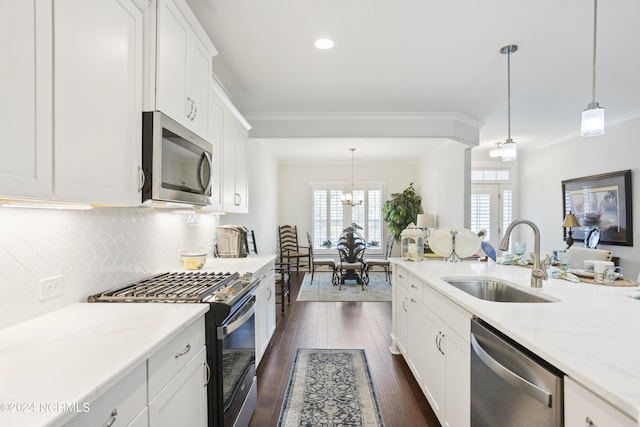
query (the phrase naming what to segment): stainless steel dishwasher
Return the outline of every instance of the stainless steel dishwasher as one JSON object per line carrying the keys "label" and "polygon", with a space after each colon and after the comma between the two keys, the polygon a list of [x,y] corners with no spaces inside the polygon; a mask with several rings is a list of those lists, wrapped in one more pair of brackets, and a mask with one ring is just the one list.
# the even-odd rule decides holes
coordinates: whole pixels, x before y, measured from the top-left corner
{"label": "stainless steel dishwasher", "polygon": [[519,427],[531,427],[563,426],[563,373],[479,319],[473,319],[471,328],[471,427],[494,427],[498,426]]}

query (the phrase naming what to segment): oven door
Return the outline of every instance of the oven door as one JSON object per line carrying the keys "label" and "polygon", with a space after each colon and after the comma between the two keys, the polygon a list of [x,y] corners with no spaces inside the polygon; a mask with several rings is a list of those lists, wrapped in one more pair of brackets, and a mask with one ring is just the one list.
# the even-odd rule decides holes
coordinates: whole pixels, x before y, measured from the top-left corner
{"label": "oven door", "polygon": [[224,411],[224,427],[239,426],[247,426],[255,408],[256,398],[255,351],[255,308],[256,300],[255,295],[249,299],[217,329],[218,339],[222,352],[221,356],[222,368],[222,407]]}

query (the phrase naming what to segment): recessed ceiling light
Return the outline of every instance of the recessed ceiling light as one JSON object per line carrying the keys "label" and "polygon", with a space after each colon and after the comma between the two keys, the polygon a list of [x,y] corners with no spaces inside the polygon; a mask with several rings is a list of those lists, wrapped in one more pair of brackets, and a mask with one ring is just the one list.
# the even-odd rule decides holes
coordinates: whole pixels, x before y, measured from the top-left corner
{"label": "recessed ceiling light", "polygon": [[333,47],[334,46],[334,42],[329,39],[324,38],[316,40],[314,44],[316,48],[321,49],[329,49]]}

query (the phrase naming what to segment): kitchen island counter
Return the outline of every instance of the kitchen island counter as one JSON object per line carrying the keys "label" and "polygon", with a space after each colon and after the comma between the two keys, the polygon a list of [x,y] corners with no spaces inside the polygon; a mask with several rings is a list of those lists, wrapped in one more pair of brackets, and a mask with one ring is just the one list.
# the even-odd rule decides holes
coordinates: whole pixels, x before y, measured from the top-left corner
{"label": "kitchen island counter", "polygon": [[0,330],[0,426],[59,426],[73,417],[76,413],[90,411],[92,401],[130,373],[163,345],[205,314],[210,307],[206,304],[141,304],[115,303],[105,304],[77,303],[19,324]]}
{"label": "kitchen island counter", "polygon": [[[637,421],[640,420],[640,331],[640,300],[629,298],[626,294],[639,293],[636,288],[595,285],[555,279],[546,280],[542,289],[530,289],[531,270],[523,267],[500,265],[472,260],[455,263],[438,260],[419,262],[391,259],[392,263],[401,267],[429,284],[434,289],[472,314],[482,319],[553,365]],[[501,279],[558,301],[547,303],[505,303],[485,301],[471,296],[442,280],[451,277],[488,277]]]}

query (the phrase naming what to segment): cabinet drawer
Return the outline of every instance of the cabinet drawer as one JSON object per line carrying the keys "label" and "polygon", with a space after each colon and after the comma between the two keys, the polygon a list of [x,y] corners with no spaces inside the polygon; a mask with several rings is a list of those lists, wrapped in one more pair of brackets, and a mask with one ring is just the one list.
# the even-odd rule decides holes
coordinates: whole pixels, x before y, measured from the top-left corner
{"label": "cabinet drawer", "polygon": [[[128,425],[136,419],[147,403],[146,392],[146,364],[143,362],[124,378],[106,391],[94,401],[89,403],[89,407],[87,412],[80,413],[68,422],[64,427],[78,427],[112,425],[115,427]],[[113,424],[108,424],[109,420],[113,420]]]}
{"label": "cabinet drawer", "polygon": [[394,275],[396,284],[400,285],[406,288],[407,286],[408,273],[403,268],[397,267],[395,272]]}
{"label": "cabinet drawer", "polygon": [[423,287],[424,296],[423,296],[425,305],[432,309],[437,316],[441,319],[466,342],[468,343],[470,339],[470,324],[471,314],[435,290],[429,284],[424,284]]}
{"label": "cabinet drawer", "polygon": [[600,427],[636,427],[637,425],[630,417],[605,401],[594,393],[580,385],[568,377],[565,377],[564,384],[564,401],[565,423],[565,427],[581,427],[585,426]]}
{"label": "cabinet drawer", "polygon": [[407,282],[408,284],[408,289],[410,297],[414,297],[421,302],[423,301],[424,290],[425,286],[422,281],[413,276],[409,275]]}
{"label": "cabinet drawer", "polygon": [[201,317],[186,329],[161,348],[148,359],[149,387],[149,400],[151,401],[160,391],[196,354],[205,344],[205,338],[204,317]]}

